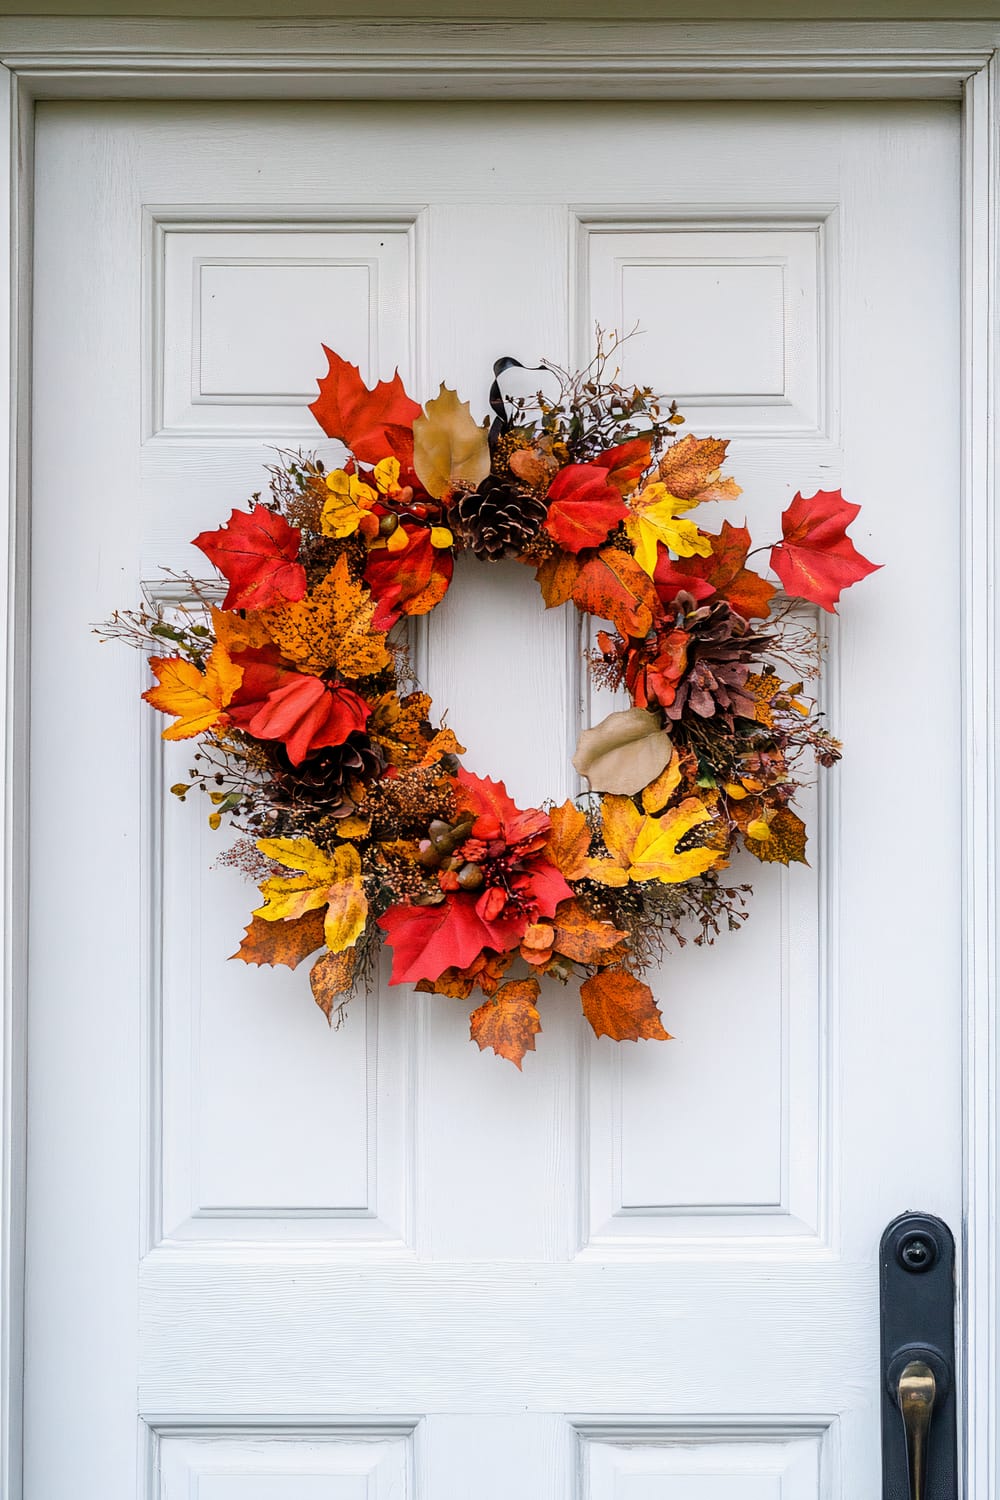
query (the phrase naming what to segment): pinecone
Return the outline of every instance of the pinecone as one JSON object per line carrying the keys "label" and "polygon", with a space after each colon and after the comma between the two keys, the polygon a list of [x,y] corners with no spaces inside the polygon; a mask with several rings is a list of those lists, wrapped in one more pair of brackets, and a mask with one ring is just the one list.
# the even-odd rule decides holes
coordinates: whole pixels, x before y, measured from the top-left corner
{"label": "pinecone", "polygon": [[687,645],[688,667],[678,686],[674,700],[664,711],[669,720],[677,722],[689,711],[707,719],[720,715],[731,729],[735,717],[754,718],[756,700],[744,690],[748,676],[759,667],[761,654],[772,644],[773,636],[758,632],[722,599],[710,606],[697,607],[691,595],[680,594],[676,602],[682,612],[677,622],[690,638]]}
{"label": "pinecone", "polygon": [[539,532],[546,515],[546,505],[533,494],[515,488],[506,480],[490,474],[482,481],[477,490],[463,494],[452,508],[452,518],[463,543],[480,558],[487,560],[522,554]]}
{"label": "pinecone", "polygon": [[370,779],[378,774],[384,766],[384,758],[364,731],[353,731],[343,744],[319,749],[297,766],[292,763],[283,745],[277,743],[272,750],[272,804],[279,809],[300,809],[308,806],[336,819],[349,817],[356,807],[344,784],[349,780]]}

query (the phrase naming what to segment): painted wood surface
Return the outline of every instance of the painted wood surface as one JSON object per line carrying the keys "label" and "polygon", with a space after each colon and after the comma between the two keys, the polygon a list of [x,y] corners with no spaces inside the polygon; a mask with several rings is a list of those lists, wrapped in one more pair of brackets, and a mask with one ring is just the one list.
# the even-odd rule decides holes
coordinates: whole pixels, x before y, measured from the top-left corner
{"label": "painted wood surface", "polygon": [[[136,1410],[155,1437],[142,1482],[170,1497],[219,1452],[234,1453],[225,1500],[271,1500],[271,1428],[283,1429],[297,1473],[317,1440],[339,1488],[282,1478],[282,1496],[350,1495],[351,1446],[362,1427],[399,1494],[505,1493],[673,1496],[705,1466],[732,1470],[736,1437],[798,1496],[864,1493],[877,1469],[874,1252],[883,1223],[904,1206],[960,1214],[960,745],[945,737],[930,768],[911,737],[932,680],[936,723],[958,722],[959,616],[942,603],[925,631],[913,579],[934,577],[944,602],[958,589],[958,537],[940,518],[958,479],[958,119],[949,106],[828,107],[663,106],[310,109],[45,106],[39,117],[36,245],[32,917],[27,1439],[28,1493],[135,1494]],[[718,387],[677,392],[697,431],[731,413],[746,512],[763,535],[794,491],[839,485],[865,504],[864,550],[893,564],[848,602],[831,640],[823,692],[850,752],[817,810],[811,871],[762,881],[749,928],[713,951],[671,958],[658,982],[674,1045],[615,1050],[588,1037],[569,997],[550,1000],[524,1077],[469,1048],[463,1007],[386,990],[329,1036],[300,976],[249,975],[228,964],[247,891],[210,865],[218,846],[192,808],[161,798],[184,754],[163,753],[137,699],[141,666],[87,636],[86,625],[157,579],[156,565],[198,566],[186,539],[256,488],[264,444],[283,436],[313,372],[287,367],[308,328],[383,375],[398,361],[421,395],[444,375],[483,409],[495,354],[578,359],[638,261],[658,338],[635,356],[671,392],[671,345],[692,359],[720,304],[736,308],[716,336]],[[543,615],[520,570],[478,578],[472,564],[419,643],[423,672],[480,769],[504,773],[520,797],[564,794],[568,748],[587,708],[573,619]],[[408,267],[390,307],[371,296],[361,324],[353,280],[361,235],[367,260],[388,249]],[[290,343],[273,352],[247,338],[248,274],[287,304]],[[901,1131],[915,1087],[940,1099],[937,1135],[917,1161]],[[89,898],[53,907],[52,869],[72,870]],[[187,351],[190,399],[167,408],[168,371]],[[293,273],[325,273],[315,309]],[[628,1458],[640,1423],[649,1466]],[[91,726],[66,756],[66,724]]]}

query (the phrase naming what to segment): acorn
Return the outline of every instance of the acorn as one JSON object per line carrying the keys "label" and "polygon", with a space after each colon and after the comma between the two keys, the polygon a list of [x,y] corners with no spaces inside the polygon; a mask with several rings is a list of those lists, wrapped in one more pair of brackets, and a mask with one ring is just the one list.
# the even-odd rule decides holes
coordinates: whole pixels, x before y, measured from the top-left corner
{"label": "acorn", "polygon": [[479,865],[472,863],[465,863],[458,872],[457,879],[461,888],[466,891],[472,891],[480,889],[484,882],[483,872]]}
{"label": "acorn", "polygon": [[441,819],[433,819],[430,824],[428,830],[430,841],[436,851],[443,856],[453,853],[456,841],[451,826]]}
{"label": "acorn", "polygon": [[393,513],[390,512],[385,514],[380,518],[378,527],[379,533],[382,537],[387,537],[393,533],[397,528],[399,524],[398,517]]}
{"label": "acorn", "polygon": [[423,839],[419,841],[418,861],[423,867],[431,869],[438,868],[440,857],[429,839]]}

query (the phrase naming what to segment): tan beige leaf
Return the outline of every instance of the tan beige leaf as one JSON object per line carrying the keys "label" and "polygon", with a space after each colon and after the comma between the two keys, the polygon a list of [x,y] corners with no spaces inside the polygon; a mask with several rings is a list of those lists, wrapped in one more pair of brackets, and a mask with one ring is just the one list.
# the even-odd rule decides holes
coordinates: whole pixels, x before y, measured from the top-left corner
{"label": "tan beige leaf", "polygon": [[669,764],[673,751],[672,740],[661,726],[657,716],[644,709],[634,708],[610,714],[594,728],[586,730],[581,734],[573,760],[575,769],[587,779],[592,790],[631,795],[648,786]]}
{"label": "tan beige leaf", "polygon": [[487,428],[476,423],[467,402],[460,401],[456,392],[441,384],[439,395],[426,403],[422,415],[413,422],[414,452],[414,469],[428,494],[439,499],[455,489],[474,489],[491,472]]}

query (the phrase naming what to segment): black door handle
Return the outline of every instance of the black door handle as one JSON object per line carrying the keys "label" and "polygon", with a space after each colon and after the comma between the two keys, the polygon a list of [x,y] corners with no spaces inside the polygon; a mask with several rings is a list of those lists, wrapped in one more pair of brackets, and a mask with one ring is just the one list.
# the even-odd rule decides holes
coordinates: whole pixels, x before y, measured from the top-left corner
{"label": "black door handle", "polygon": [[954,1239],[946,1224],[931,1215],[910,1213],[893,1220],[884,1232],[880,1249],[883,1500],[958,1500],[958,1460],[954,1368],[955,1352],[954,1329]]}

